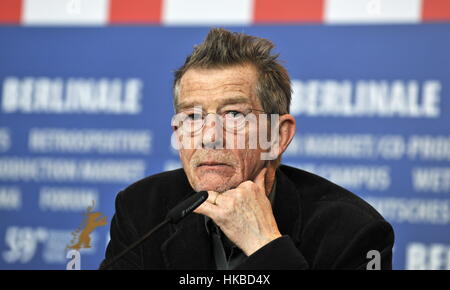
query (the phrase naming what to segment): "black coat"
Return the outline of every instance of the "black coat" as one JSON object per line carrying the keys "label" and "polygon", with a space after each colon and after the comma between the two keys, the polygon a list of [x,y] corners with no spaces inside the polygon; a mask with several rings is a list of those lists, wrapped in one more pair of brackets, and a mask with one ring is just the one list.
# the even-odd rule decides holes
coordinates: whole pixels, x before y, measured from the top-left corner
{"label": "black coat", "polygon": [[[277,183],[273,211],[278,227],[283,236],[269,243],[247,258],[237,269],[365,269],[368,262],[367,253],[371,250],[378,250],[381,254],[381,269],[390,269],[392,264],[392,249],[394,241],[393,229],[375,209],[354,194],[316,175],[294,168],[282,165],[276,172]],[[116,255],[162,221],[169,210],[193,192],[183,169],[179,169],[144,178],[119,193],[116,198],[116,212],[111,222],[110,234],[111,238],[106,253],[105,261]],[[168,225],[158,231],[141,245],[126,255],[110,268],[114,269],[215,269],[212,244],[205,227],[204,216],[193,213],[176,225]]]}

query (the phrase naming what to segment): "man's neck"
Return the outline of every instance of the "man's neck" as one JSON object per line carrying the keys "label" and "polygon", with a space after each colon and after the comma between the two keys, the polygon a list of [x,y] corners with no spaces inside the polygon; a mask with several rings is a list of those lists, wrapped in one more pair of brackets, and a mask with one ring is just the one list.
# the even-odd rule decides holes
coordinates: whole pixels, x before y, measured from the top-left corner
{"label": "man's neck", "polygon": [[269,165],[267,169],[266,175],[265,178],[265,189],[266,195],[268,195],[272,192],[275,181],[276,175],[276,168],[271,165]]}

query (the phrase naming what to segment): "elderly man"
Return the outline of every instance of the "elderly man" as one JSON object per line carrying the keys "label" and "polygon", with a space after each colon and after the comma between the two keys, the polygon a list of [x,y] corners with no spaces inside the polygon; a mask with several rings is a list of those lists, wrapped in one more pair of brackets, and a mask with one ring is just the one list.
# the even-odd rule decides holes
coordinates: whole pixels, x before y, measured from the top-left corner
{"label": "elderly man", "polygon": [[[274,45],[268,40],[219,29],[212,29],[202,44],[198,45],[175,74],[174,87],[174,105],[177,114],[172,124],[174,131],[173,140],[178,149],[183,168],[151,176],[137,182],[118,194],[116,201],[116,212],[111,223],[111,240],[107,248],[105,261],[116,255],[163,220],[169,210],[195,191],[209,191],[208,200],[178,224],[167,226],[112,265],[112,269],[342,269],[391,268],[394,237],[392,227],[369,205],[352,193],[320,177],[296,168],[280,165],[281,157],[296,133],[296,121],[289,113],[291,94],[290,81],[287,72],[277,61],[277,55],[270,54]],[[372,265],[368,255],[370,251],[379,262]],[[268,139],[264,147],[262,140]]]}

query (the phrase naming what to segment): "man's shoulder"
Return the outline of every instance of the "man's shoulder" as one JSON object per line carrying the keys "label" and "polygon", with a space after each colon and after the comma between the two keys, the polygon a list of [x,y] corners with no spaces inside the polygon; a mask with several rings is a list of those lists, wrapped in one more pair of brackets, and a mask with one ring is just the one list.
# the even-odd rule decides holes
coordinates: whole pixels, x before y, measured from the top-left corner
{"label": "man's shoulder", "polygon": [[188,184],[186,175],[183,169],[179,168],[174,170],[166,171],[151,175],[141,179],[128,186],[125,190],[128,191],[134,191],[142,189],[147,189],[156,187],[157,188],[164,188],[179,187],[180,185],[184,185]]}
{"label": "man's shoulder", "polygon": [[151,201],[154,205],[159,204],[163,201],[170,206],[172,200],[180,200],[192,190],[185,174],[184,170],[182,168],[168,171],[167,171],[148,176],[133,183],[120,192],[121,198],[125,203],[145,204]]}
{"label": "man's shoulder", "polygon": [[392,226],[370,205],[357,195],[326,179],[306,171],[283,165],[280,170],[285,181],[290,187],[289,194],[297,196],[299,212],[292,235],[295,243],[296,243],[311,267],[319,269],[350,268],[353,262],[355,268],[363,266],[368,251],[374,249],[384,253],[383,262],[386,268],[390,268],[391,250],[394,240],[394,232]]}
{"label": "man's shoulder", "polygon": [[294,185],[298,193],[303,204],[302,209],[312,214],[337,212],[341,213],[344,212],[350,215],[357,215],[371,220],[383,218],[373,207],[356,194],[322,177],[310,172],[300,169],[284,165],[281,165],[280,170]]}

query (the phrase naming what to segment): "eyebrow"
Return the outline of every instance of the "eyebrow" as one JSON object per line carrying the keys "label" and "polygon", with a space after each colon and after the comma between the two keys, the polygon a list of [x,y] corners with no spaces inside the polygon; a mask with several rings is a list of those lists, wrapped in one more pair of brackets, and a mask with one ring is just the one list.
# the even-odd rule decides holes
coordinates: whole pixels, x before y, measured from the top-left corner
{"label": "eyebrow", "polygon": [[[238,104],[249,103],[249,99],[245,97],[230,97],[232,98],[227,98],[223,100],[221,100],[218,107],[222,107],[228,105],[234,104]],[[183,109],[190,108],[197,106],[202,106],[202,104],[196,101],[192,101],[190,102],[182,102],[177,106],[177,110],[179,111]]]}

